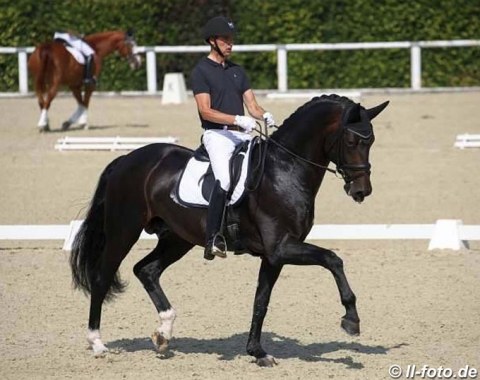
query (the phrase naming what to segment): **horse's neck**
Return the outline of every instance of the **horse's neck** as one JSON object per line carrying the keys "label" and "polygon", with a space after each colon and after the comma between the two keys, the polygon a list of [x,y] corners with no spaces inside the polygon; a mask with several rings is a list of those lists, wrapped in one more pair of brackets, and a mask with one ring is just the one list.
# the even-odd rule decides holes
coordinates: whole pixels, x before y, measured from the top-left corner
{"label": "horse's neck", "polygon": [[274,148],[274,161],[281,165],[292,177],[292,180],[298,183],[308,183],[308,191],[309,195],[314,197],[318,191],[323,180],[329,160],[326,154],[327,139],[339,122],[338,118],[336,117],[337,113],[326,112],[324,108],[305,115],[300,115],[290,120],[273,134],[272,137],[280,145]]}
{"label": "horse's neck", "polygon": [[[318,192],[326,172],[325,169],[312,164],[292,155],[292,154],[277,146],[273,145],[269,149],[269,158],[267,166],[272,178],[278,184],[274,187],[280,192],[284,192],[288,194],[295,188],[300,190],[305,202],[314,202],[315,197]],[[328,166],[328,159],[320,162],[312,161],[313,163],[324,166]],[[304,158],[299,154],[300,157]]]}
{"label": "horse's neck", "polygon": [[315,163],[322,166],[328,164],[328,159],[325,155],[325,146],[328,133],[327,131],[331,129],[332,119],[329,114],[322,114],[317,117],[299,118],[290,121],[279,129],[272,137],[281,145],[304,159]]}
{"label": "horse's neck", "polygon": [[120,37],[115,33],[112,32],[111,34],[102,34],[87,36],[85,40],[86,40],[95,51],[98,56],[102,58],[116,51],[118,47],[118,41]]}

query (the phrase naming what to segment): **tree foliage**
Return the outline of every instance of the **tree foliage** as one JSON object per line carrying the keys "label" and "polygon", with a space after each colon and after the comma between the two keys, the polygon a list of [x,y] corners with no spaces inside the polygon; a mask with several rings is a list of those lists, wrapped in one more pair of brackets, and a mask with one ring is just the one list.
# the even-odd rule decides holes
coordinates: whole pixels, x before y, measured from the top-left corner
{"label": "tree foliage", "polygon": [[[55,30],[75,30],[83,35],[108,30],[135,28],[137,44],[145,46],[166,45],[198,45],[203,43],[200,33],[201,27],[210,17],[221,14],[231,17],[239,29],[236,44],[299,43],[319,43],[479,39],[480,2],[467,0],[417,0],[413,2],[401,2],[394,0],[309,0],[278,1],[274,0],[151,0],[67,0],[59,1],[15,0],[0,0],[0,46],[30,46],[51,39]],[[288,52],[288,88],[354,88],[377,87],[410,87],[410,55],[407,49]],[[423,87],[480,85],[480,48],[434,48],[422,49],[422,75]],[[133,72],[119,56],[113,55],[106,59],[100,79],[99,90],[109,91],[130,90],[146,90],[146,67]],[[276,55],[272,52],[236,53],[232,59],[246,67],[254,88],[277,88]],[[157,77],[160,83],[165,73],[173,71],[182,71],[187,77],[200,54],[157,54]],[[16,55],[0,54],[0,91],[18,91],[18,68]]]}

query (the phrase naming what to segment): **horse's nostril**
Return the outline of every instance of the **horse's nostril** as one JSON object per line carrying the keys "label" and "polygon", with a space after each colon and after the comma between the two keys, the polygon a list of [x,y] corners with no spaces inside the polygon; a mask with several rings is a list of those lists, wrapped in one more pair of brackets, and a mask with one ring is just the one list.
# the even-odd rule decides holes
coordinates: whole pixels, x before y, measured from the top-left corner
{"label": "horse's nostril", "polygon": [[366,196],[363,191],[358,191],[352,194],[353,199],[357,202],[362,202]]}

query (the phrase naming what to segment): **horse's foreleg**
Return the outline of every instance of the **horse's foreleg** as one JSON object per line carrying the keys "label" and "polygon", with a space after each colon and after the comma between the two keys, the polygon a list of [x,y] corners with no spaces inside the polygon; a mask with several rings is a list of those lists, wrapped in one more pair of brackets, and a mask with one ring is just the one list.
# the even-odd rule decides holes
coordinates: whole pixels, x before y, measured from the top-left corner
{"label": "horse's foreleg", "polygon": [[360,332],[360,322],[356,307],[356,298],[350,287],[344,272],[343,261],[332,251],[306,243],[296,242],[288,242],[280,247],[276,255],[275,260],[282,264],[305,265],[319,265],[329,270],[334,277],[340,294],[341,301],[346,310],[346,314],[342,317],[341,326],[349,335],[358,335]]}
{"label": "horse's foreleg", "polygon": [[173,333],[173,324],[176,317],[176,312],[172,307],[159,283],[159,279],[164,270],[172,264],[184,256],[193,246],[193,245],[172,234],[160,238],[156,247],[153,251],[134,266],[134,272],[137,277],[142,283],[159,313],[160,325],[152,335],[152,341],[158,351],[163,352],[168,349],[168,345]]}
{"label": "horse's foreleg", "polygon": [[282,268],[282,265],[273,265],[264,258],[261,265],[258,278],[258,283],[254,303],[254,307],[251,327],[247,344],[247,352],[256,358],[256,363],[260,366],[265,366],[270,367],[276,364],[275,358],[266,353],[263,349],[260,342],[263,323],[267,312],[272,290],[277,280]]}

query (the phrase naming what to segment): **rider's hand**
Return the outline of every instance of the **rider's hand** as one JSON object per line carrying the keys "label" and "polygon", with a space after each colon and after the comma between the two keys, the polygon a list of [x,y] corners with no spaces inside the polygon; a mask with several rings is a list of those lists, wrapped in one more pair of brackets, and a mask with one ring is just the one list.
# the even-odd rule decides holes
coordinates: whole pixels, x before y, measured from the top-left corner
{"label": "rider's hand", "polygon": [[272,114],[269,112],[265,112],[262,116],[264,120],[266,126],[268,127],[272,127],[275,125],[275,121]]}
{"label": "rider's hand", "polygon": [[245,130],[245,132],[249,133],[254,129],[256,125],[256,121],[252,118],[248,116],[244,116],[237,115],[235,118],[234,124],[240,127]]}

